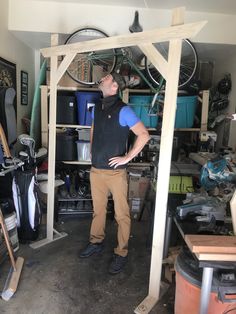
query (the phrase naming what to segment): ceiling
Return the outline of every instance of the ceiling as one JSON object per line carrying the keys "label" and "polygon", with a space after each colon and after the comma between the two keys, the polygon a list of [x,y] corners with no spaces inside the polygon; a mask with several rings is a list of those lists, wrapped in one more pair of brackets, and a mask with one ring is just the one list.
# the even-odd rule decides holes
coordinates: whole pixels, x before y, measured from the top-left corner
{"label": "ceiling", "polygon": [[187,11],[193,11],[214,13],[229,14],[236,14],[236,1],[234,0],[174,0],[30,0],[33,1],[43,1],[63,2],[67,3],[71,2],[83,4],[110,5],[108,6],[123,6],[141,8],[169,9],[173,9],[175,7],[179,7],[184,6]]}

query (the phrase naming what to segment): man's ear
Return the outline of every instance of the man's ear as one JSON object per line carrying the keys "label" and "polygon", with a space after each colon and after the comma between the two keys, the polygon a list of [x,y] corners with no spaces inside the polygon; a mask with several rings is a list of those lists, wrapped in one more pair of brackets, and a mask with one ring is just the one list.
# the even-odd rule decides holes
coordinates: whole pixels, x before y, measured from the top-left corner
{"label": "man's ear", "polygon": [[116,81],[114,81],[112,85],[112,87],[113,91],[117,93],[118,91],[119,86],[118,85]]}

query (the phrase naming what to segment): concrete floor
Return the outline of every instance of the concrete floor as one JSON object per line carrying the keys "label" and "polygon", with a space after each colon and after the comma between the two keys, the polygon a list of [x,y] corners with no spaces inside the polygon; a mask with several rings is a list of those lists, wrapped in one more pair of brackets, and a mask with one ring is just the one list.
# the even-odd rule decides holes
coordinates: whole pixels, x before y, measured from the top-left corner
{"label": "concrete floor", "polygon": [[[28,245],[21,245],[17,255],[25,258],[25,262],[21,276],[17,292],[8,302],[0,299],[0,313],[15,314],[127,314],[132,313],[139,303],[147,296],[149,280],[150,252],[146,246],[148,227],[148,221],[132,221],[132,230],[130,240],[129,260],[124,272],[113,276],[108,273],[108,269],[116,240],[116,224],[114,220],[107,219],[107,234],[104,253],[85,259],[78,258],[78,253],[87,244],[91,218],[78,216],[67,218],[60,218],[56,230],[68,232],[68,236],[36,250],[31,249]],[[161,290],[162,297],[150,313],[169,314],[174,314],[174,285],[163,283]],[[0,267],[0,289],[2,289],[10,266],[6,260]],[[42,225],[42,235],[45,231]]]}

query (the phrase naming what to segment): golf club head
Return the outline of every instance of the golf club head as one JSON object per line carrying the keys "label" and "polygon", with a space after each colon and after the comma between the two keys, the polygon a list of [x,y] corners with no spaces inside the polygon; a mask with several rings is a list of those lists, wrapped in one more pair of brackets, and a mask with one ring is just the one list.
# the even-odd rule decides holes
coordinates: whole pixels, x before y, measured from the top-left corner
{"label": "golf club head", "polygon": [[35,140],[27,134],[21,134],[20,136],[19,134],[18,140],[21,144],[28,147],[29,149],[30,154],[31,158],[35,158],[35,149],[34,151],[35,145]]}

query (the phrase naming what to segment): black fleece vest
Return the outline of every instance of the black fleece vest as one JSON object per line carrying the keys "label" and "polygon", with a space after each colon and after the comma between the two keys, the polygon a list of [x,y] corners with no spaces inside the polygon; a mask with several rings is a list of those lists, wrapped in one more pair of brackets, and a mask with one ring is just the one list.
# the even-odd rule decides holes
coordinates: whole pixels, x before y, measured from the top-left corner
{"label": "black fleece vest", "polygon": [[[113,96],[109,98],[113,101],[103,108],[102,103],[96,104],[94,114],[94,126],[92,148],[92,166],[99,169],[114,169],[109,166],[108,162],[111,157],[122,156],[127,152],[127,143],[129,131],[129,127],[127,126],[124,127],[119,124],[119,114],[121,109],[126,105],[121,100]],[[126,164],[121,166],[117,167],[117,169],[125,168]]]}

